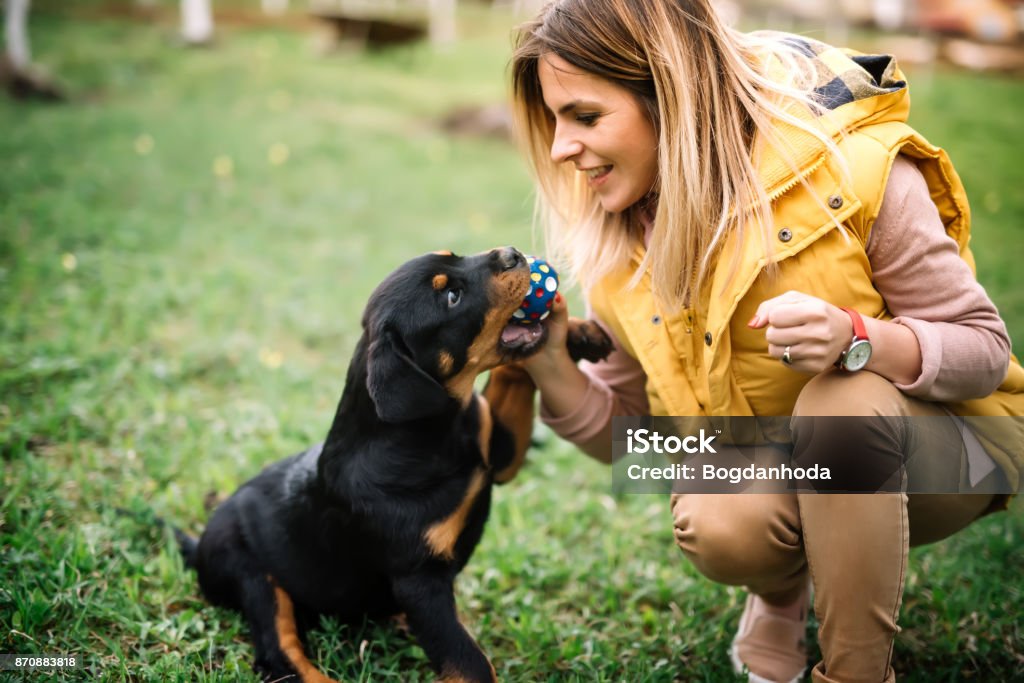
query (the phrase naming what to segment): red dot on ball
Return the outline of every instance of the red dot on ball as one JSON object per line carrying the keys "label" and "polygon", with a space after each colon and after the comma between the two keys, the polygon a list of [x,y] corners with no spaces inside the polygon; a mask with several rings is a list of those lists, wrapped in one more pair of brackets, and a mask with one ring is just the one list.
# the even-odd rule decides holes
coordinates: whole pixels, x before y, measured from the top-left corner
{"label": "red dot on ball", "polygon": [[537,289],[535,292],[535,296],[539,298],[543,296],[545,291],[544,289]]}
{"label": "red dot on ball", "polygon": [[530,316],[533,320],[534,319],[538,318],[540,314],[538,313],[531,313]]}

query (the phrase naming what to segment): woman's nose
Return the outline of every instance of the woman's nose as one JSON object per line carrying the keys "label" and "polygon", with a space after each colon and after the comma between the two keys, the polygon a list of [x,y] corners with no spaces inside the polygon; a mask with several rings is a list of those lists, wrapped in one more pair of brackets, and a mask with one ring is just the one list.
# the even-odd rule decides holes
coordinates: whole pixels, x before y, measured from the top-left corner
{"label": "woman's nose", "polygon": [[551,158],[554,163],[561,163],[567,161],[580,154],[583,150],[583,145],[579,140],[560,133],[557,129],[551,146]]}

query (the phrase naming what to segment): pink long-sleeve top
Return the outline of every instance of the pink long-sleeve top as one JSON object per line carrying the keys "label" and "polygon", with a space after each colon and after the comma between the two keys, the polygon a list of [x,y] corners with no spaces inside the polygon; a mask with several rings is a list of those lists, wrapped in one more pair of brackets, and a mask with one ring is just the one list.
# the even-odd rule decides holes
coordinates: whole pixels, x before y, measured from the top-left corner
{"label": "pink long-sleeve top", "polygon": [[[920,345],[923,371],[913,383],[895,385],[907,394],[924,400],[942,402],[985,396],[995,390],[1007,374],[1011,343],[1005,325],[989,297],[960,256],[957,244],[946,233],[923,176],[912,161],[901,156],[895,160],[878,215],[865,249],[872,268],[874,284],[898,323],[912,329]],[[555,417],[542,404],[541,417],[560,437],[582,446],[598,437],[610,424],[612,416],[647,415],[646,376],[639,362],[622,350],[614,335],[615,349],[605,362],[580,364],[590,382],[583,398],[573,412]]]}

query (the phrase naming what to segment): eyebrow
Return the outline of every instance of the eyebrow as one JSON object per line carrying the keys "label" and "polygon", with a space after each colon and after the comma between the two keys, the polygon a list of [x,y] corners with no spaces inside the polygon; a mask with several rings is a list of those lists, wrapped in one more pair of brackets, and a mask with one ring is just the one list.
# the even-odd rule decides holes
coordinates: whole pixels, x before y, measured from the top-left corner
{"label": "eyebrow", "polygon": [[558,114],[564,114],[578,108],[586,108],[590,107],[595,108],[599,108],[597,103],[575,100],[564,105],[558,109]]}

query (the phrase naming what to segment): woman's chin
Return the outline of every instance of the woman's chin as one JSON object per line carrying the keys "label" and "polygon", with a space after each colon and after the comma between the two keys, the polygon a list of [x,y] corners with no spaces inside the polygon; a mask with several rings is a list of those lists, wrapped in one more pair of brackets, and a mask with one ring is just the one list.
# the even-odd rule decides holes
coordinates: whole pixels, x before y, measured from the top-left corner
{"label": "woman's chin", "polygon": [[616,214],[624,212],[639,201],[646,195],[634,198],[630,197],[623,197],[620,195],[611,195],[609,196],[600,196],[599,201],[602,207],[606,212]]}
{"label": "woman's chin", "polygon": [[629,204],[614,198],[605,198],[603,197],[599,200],[603,209],[609,213],[620,213],[626,210],[629,206]]}

